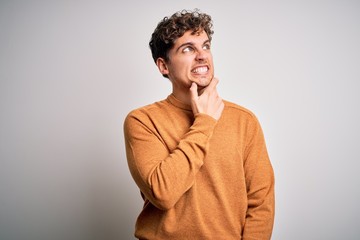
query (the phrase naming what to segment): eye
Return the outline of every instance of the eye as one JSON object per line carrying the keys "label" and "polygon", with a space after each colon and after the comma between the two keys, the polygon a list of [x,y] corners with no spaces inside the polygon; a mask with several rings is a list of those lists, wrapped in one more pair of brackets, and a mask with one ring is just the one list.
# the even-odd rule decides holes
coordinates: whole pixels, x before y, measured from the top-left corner
{"label": "eye", "polygon": [[210,44],[205,44],[203,47],[204,50],[210,50],[211,47]]}
{"label": "eye", "polygon": [[183,48],[182,52],[186,53],[187,52],[192,52],[193,50],[193,48],[189,46],[188,46],[184,48]]}

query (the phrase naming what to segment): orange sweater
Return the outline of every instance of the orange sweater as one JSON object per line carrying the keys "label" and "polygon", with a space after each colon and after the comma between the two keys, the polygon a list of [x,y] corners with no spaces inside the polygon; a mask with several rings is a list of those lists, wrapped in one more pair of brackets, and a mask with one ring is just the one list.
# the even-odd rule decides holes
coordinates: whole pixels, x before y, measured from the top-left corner
{"label": "orange sweater", "polygon": [[193,115],[190,107],[177,100],[174,96],[170,95],[167,99],[130,112],[124,123],[124,130],[127,158],[130,171],[144,198],[144,207],[136,222],[135,236],[140,239],[227,239],[263,240],[271,238],[274,216],[274,175],[268,156],[262,131],[257,119],[249,110],[229,102],[224,101],[225,107],[221,117],[218,121],[207,115],[201,114]]}

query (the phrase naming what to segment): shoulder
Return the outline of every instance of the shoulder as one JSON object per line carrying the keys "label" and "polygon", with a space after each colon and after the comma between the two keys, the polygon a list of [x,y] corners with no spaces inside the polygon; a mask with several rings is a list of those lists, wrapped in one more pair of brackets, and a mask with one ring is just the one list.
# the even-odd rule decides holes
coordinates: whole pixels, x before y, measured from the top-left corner
{"label": "shoulder", "polygon": [[258,118],[253,111],[247,108],[237,104],[228,101],[224,101],[225,105],[225,107],[222,118],[226,125],[230,127],[233,125],[238,126],[242,129],[243,133],[244,133],[251,138],[256,135],[260,133],[262,133],[262,128],[260,122]]}
{"label": "shoulder", "polygon": [[143,124],[148,125],[152,125],[152,122],[156,119],[161,119],[165,117],[167,112],[168,112],[169,105],[166,100],[161,100],[132,110],[128,113],[126,117],[125,116],[124,125],[125,127],[129,127],[135,124],[136,125],[140,124],[143,125]]}
{"label": "shoulder", "polygon": [[149,115],[150,115],[155,112],[155,113],[162,110],[162,109],[166,108],[166,100],[162,100],[137,108],[132,110],[127,114],[126,118],[133,117],[143,117]]}
{"label": "shoulder", "polygon": [[225,100],[223,100],[225,105],[226,112],[231,115],[232,115],[250,120],[257,121],[257,118],[255,114],[249,109],[245,107],[229,101]]}

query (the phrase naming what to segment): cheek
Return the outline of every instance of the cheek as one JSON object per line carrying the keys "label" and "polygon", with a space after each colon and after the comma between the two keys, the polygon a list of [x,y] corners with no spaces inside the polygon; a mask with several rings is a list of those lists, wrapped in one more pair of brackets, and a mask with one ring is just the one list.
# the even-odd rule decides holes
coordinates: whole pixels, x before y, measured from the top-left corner
{"label": "cheek", "polygon": [[181,74],[187,73],[190,72],[191,68],[191,64],[187,63],[189,62],[184,61],[183,62],[179,62],[174,70],[178,73]]}
{"label": "cheek", "polygon": [[213,66],[213,59],[212,54],[210,54],[208,60]]}
{"label": "cheek", "polygon": [[171,71],[175,74],[188,74],[191,70],[191,68],[193,60],[191,57],[184,57],[180,59],[173,59],[172,63],[167,67],[169,67],[169,71]]}

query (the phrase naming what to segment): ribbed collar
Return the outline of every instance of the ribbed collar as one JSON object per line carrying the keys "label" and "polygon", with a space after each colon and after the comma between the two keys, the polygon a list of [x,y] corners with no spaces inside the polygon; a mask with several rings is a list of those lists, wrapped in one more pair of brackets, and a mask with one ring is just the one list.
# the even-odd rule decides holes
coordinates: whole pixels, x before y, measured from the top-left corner
{"label": "ribbed collar", "polygon": [[182,102],[176,98],[173,94],[170,94],[167,98],[167,99],[170,103],[176,107],[180,108],[184,110],[192,111],[191,106]]}

